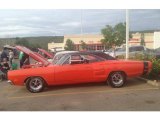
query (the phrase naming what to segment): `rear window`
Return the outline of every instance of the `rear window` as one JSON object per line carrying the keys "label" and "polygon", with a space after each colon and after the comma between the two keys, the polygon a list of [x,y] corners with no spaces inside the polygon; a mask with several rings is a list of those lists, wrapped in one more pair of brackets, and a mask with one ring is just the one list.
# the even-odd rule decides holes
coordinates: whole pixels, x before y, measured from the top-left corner
{"label": "rear window", "polygon": [[94,53],[94,54],[107,60],[115,60],[117,59],[107,54],[103,53]]}

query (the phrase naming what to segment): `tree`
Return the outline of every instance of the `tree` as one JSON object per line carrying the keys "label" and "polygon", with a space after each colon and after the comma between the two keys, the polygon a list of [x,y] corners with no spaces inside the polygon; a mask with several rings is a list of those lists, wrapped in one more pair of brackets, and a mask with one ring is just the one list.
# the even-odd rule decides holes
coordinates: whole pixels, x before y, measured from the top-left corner
{"label": "tree", "polygon": [[141,33],[141,41],[140,45],[145,46],[144,35],[144,33]]}
{"label": "tree", "polygon": [[106,25],[106,27],[101,30],[102,36],[103,34],[104,39],[101,40],[102,43],[108,48],[112,48],[112,47],[115,43],[115,35],[114,28],[112,26],[108,25]]}
{"label": "tree", "polygon": [[74,50],[74,42],[72,40],[68,39],[67,39],[65,47],[65,50],[72,50],[70,51]]}
{"label": "tree", "polygon": [[[126,31],[126,24],[124,23],[119,23],[113,27],[109,25],[105,25],[107,26],[101,30],[102,36],[103,34],[104,39],[101,40],[102,43],[108,48],[113,48],[114,51],[116,46],[120,46],[125,43]],[[131,38],[131,35],[130,36]]]}
{"label": "tree", "polygon": [[82,50],[85,50],[87,48],[87,44],[82,40],[81,41],[81,46]]}
{"label": "tree", "polygon": [[15,44],[17,45],[21,45],[27,47],[31,48],[29,47],[31,46],[30,43],[24,38],[20,39],[19,37],[18,39],[16,38]]}

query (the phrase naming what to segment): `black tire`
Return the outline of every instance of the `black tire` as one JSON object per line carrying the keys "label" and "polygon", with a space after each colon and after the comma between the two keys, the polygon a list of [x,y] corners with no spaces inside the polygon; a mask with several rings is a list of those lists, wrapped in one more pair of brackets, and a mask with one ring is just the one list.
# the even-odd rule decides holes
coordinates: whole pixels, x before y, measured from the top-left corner
{"label": "black tire", "polygon": [[114,72],[110,74],[108,81],[109,85],[111,85],[111,87],[118,88],[122,87],[125,83],[126,81],[126,77],[124,73],[122,72]]}
{"label": "black tire", "polygon": [[29,78],[26,82],[26,86],[27,90],[33,93],[37,93],[43,91],[44,87],[45,87],[45,83],[43,79],[39,77],[33,77]]}

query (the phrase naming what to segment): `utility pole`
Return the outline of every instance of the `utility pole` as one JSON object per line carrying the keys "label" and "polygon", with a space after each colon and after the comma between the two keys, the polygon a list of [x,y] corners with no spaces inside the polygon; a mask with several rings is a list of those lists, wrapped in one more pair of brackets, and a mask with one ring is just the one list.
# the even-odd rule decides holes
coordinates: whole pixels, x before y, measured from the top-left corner
{"label": "utility pole", "polygon": [[130,58],[129,57],[129,50],[128,46],[129,36],[129,11],[130,10],[126,9],[126,59]]}
{"label": "utility pole", "polygon": [[83,10],[81,9],[81,40],[83,40],[83,21],[82,20],[83,20],[82,16],[83,14]]}

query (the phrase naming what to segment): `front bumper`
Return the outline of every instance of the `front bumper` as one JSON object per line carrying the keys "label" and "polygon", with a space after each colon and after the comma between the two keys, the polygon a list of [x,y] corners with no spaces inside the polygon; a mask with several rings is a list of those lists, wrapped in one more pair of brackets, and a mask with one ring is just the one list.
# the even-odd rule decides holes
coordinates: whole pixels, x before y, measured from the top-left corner
{"label": "front bumper", "polygon": [[12,85],[14,85],[12,81],[10,80],[7,81],[7,82]]}

